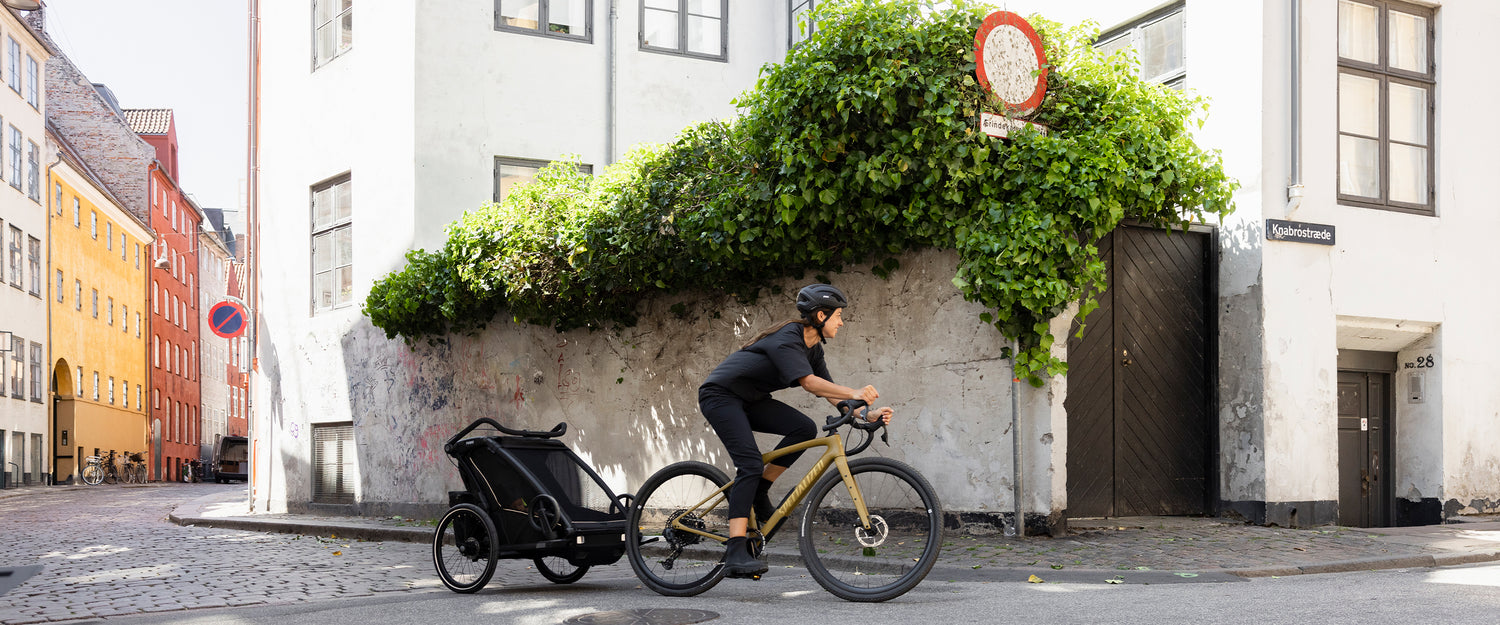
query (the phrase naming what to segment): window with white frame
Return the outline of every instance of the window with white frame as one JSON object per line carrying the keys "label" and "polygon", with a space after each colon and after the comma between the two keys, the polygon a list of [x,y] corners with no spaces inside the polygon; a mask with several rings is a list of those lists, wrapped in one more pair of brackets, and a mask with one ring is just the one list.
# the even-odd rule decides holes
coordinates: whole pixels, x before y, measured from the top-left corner
{"label": "window with white frame", "polygon": [[106,221],[106,246],[108,250],[113,251],[114,247],[113,242],[113,233],[112,222]]}
{"label": "window with white frame", "polygon": [[111,296],[107,298],[107,325],[114,326],[114,304],[113,297]]}
{"label": "window with white frame", "polygon": [[[496,203],[502,202],[515,187],[528,183],[534,180],[540,170],[549,165],[549,161],[531,159],[507,157],[496,157],[494,173],[494,189],[493,198]],[[577,167],[582,174],[592,175],[592,165],[581,164]]]}
{"label": "window with white frame", "polygon": [[1102,33],[1096,45],[1103,53],[1108,54],[1124,49],[1133,49],[1138,59],[1140,76],[1149,82],[1161,83],[1180,90],[1184,86],[1186,75],[1184,5],[1180,2],[1155,11],[1140,19]]}
{"label": "window with white frame", "polygon": [[816,5],[815,0],[788,0],[789,6],[789,47],[796,47],[809,38],[815,30],[815,24],[811,14]]}
{"label": "window with white frame", "polygon": [[56,215],[61,217],[63,214],[63,193],[61,183],[56,183],[54,190],[54,199]]}
{"label": "window with white frame", "polygon": [[91,239],[98,240],[98,215],[96,211],[91,211]]}
{"label": "window with white frame", "polygon": [[1429,215],[1435,214],[1433,145],[1435,84],[1433,9],[1389,0],[1340,0],[1338,10],[1338,196],[1340,203]]}
{"label": "window with white frame", "polygon": [[12,335],[12,343],[9,354],[12,366],[11,371],[11,394],[13,398],[24,399],[25,348],[27,343],[24,339]]}
{"label": "window with white frame", "polygon": [[42,298],[42,283],[41,242],[38,238],[28,236],[27,258],[30,277],[30,283],[29,294],[38,298]]}
{"label": "window with white frame", "polygon": [[82,289],[81,280],[75,278],[75,310],[82,311]]}
{"label": "window with white frame", "polygon": [[96,319],[99,317],[99,294],[97,289],[91,289],[92,317]]}
{"label": "window with white frame", "polygon": [[100,375],[98,371],[94,371],[93,374],[92,399],[97,402],[100,398]]}
{"label": "window with white frame", "polygon": [[43,346],[39,343],[33,342],[30,345],[31,350],[30,359],[31,401],[39,403],[42,401],[42,394],[44,386],[42,363],[43,363]]}
{"label": "window with white frame", "polygon": [[73,199],[73,222],[76,228],[81,228],[81,203],[78,197],[74,196]]}
{"label": "window with white frame", "polygon": [[113,376],[110,376],[107,381],[107,395],[108,403],[113,404],[115,403],[115,380]]}
{"label": "window with white frame", "polygon": [[592,0],[495,0],[495,29],[591,42],[592,30]]}
{"label": "window with white frame", "polygon": [[727,60],[727,26],[728,0],[644,0],[641,6],[640,46],[642,50],[683,55],[718,60]]}
{"label": "window with white frame", "polygon": [[29,198],[39,203],[41,202],[40,187],[40,177],[39,146],[33,141],[28,141],[28,164],[27,193]]}
{"label": "window with white frame", "polygon": [[11,142],[10,147],[11,179],[11,185],[18,190],[22,188],[23,159],[22,146],[23,138],[20,130],[12,124],[10,127],[10,136]]}
{"label": "window with white frame", "polygon": [[55,296],[58,303],[63,303],[65,299],[64,292],[64,287],[65,285],[63,271],[60,269],[55,270],[56,283]]}
{"label": "window with white frame", "polygon": [[313,187],[311,207],[312,281],[312,301],[314,311],[324,311],[348,305],[352,302],[353,288],[352,257],[352,195],[351,178],[347,175]]}
{"label": "window with white frame", "polygon": [[14,37],[8,36],[8,84],[15,92],[20,93],[22,89],[21,76],[21,49],[19,43]]}
{"label": "window with white frame", "polygon": [[18,289],[23,289],[22,245],[23,237],[22,231],[17,227],[13,225],[9,228],[11,234],[9,251],[10,271],[9,281],[12,286]]}
{"label": "window with white frame", "polygon": [[352,46],[352,8],[353,0],[313,0],[313,16],[315,48],[315,55],[313,65],[315,69],[348,51]]}
{"label": "window with white frame", "polygon": [[39,71],[39,65],[35,58],[28,54],[26,58],[26,98],[28,103],[34,108],[40,108]]}

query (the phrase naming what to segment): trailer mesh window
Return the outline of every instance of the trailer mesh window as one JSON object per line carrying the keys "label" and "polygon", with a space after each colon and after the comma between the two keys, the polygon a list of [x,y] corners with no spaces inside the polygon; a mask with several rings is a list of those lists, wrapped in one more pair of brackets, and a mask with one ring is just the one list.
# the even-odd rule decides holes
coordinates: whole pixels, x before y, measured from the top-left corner
{"label": "trailer mesh window", "polygon": [[333,424],[329,425],[315,424],[313,428],[313,461],[315,469],[313,493],[313,501],[317,503],[348,504],[354,503],[354,483],[356,479],[355,451],[352,424]]}

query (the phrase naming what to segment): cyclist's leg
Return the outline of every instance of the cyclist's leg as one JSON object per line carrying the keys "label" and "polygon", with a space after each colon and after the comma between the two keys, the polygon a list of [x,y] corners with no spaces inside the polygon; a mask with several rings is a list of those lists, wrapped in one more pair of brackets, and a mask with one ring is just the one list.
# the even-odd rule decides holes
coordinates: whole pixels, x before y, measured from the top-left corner
{"label": "cyclist's leg", "polygon": [[700,409],[729,453],[736,469],[735,482],[729,491],[727,513],[730,520],[730,536],[744,536],[756,484],[763,468],[762,458],[753,434],[750,419],[746,414],[744,401],[730,394],[704,390],[699,393]]}
{"label": "cyclist's leg", "polygon": [[[817,428],[812,420],[793,407],[774,399],[766,399],[748,404],[745,408],[752,430],[758,432],[783,435],[783,439],[777,444],[776,450],[813,439],[817,433]],[[796,452],[774,459],[764,468],[752,501],[759,521],[763,523],[775,511],[769,496],[769,491],[773,482],[800,457],[802,452]]]}

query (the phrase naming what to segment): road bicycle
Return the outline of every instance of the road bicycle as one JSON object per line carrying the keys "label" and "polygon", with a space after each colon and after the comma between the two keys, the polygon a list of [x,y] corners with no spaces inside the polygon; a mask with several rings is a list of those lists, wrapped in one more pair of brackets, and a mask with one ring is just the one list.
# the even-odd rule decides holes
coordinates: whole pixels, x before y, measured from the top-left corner
{"label": "road bicycle", "polygon": [[147,481],[147,470],[146,463],[144,459],[144,452],[134,453],[124,452],[125,463],[122,472],[123,481],[127,483],[138,483],[145,484]]}
{"label": "road bicycle", "polygon": [[[869,447],[883,423],[856,418],[855,413],[865,402],[849,400],[838,403],[840,414],[827,419],[826,436],[762,454],[765,462],[802,450],[825,447],[823,454],[762,525],[751,515],[748,537],[752,555],[762,558],[765,546],[789,521],[804,498],[809,501],[796,526],[799,551],[809,573],[825,590],[848,601],[875,602],[896,598],[918,585],[936,563],[944,536],[943,512],[938,497],[926,479],[908,464],[882,457],[848,459]],[[725,575],[722,558],[728,535],[727,496],[732,483],[722,470],[702,462],[688,461],[671,464],[650,477],[641,487],[627,517],[627,557],[638,578],[653,591],[668,596],[694,596],[714,587]],[[838,429],[845,426],[864,432],[863,442],[847,450]]]}

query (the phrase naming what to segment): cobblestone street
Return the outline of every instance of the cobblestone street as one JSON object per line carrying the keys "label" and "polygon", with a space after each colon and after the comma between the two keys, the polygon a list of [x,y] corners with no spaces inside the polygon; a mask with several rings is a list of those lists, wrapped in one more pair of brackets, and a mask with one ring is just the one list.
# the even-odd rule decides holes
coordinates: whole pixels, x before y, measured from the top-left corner
{"label": "cobblestone street", "polygon": [[[317,537],[177,526],[166,521],[174,505],[228,489],[244,492],[245,485],[155,484],[143,486],[101,486],[46,489],[0,499],[0,566],[43,565],[45,570],[0,599],[0,623],[15,624],[189,609],[311,601],[323,599],[444,590],[432,572],[428,547],[422,544],[345,541]],[[524,570],[522,563],[502,562],[496,581]]]}

